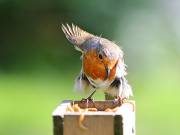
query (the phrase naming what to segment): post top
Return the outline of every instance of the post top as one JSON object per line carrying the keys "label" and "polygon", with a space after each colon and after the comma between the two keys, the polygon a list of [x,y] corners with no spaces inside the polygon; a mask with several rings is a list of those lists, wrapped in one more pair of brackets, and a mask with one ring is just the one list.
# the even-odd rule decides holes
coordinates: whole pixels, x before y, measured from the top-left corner
{"label": "post top", "polygon": [[[69,106],[73,104],[77,104],[82,108],[96,108],[99,110],[96,112],[84,112],[84,115],[115,115],[127,115],[132,112],[134,112],[135,105],[135,101],[133,100],[128,100],[122,104],[116,103],[112,100],[101,101],[97,101],[89,102],[88,106],[87,107],[87,103],[84,103],[80,101],[65,100],[53,111],[52,115],[55,116],[61,116],[59,117],[64,118],[65,115],[78,115],[82,114],[79,112],[67,112],[66,109]],[[102,111],[108,108],[116,108],[114,107],[118,107],[117,111],[115,112],[108,112]]]}

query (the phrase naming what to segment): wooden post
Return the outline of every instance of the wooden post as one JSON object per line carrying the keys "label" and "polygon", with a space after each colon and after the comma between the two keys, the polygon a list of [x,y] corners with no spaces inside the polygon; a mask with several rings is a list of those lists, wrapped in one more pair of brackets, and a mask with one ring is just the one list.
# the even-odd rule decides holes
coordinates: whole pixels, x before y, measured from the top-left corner
{"label": "wooden post", "polygon": [[107,108],[113,108],[119,105],[113,102],[115,101],[108,100],[110,101],[96,101],[91,104],[90,103],[90,107],[94,107],[99,108],[97,109],[101,111],[94,112],[84,112],[84,119],[83,124],[88,128],[85,130],[81,129],[78,122],[79,120],[80,115],[82,115],[81,113],[77,112],[66,112],[66,110],[67,106],[77,102],[79,106],[83,108],[88,107],[84,104],[81,103],[83,102],[77,101],[73,102],[69,100],[70,101],[65,101],[56,108],[53,113],[53,129],[54,135],[135,135],[135,102],[133,101],[128,101],[120,106],[118,108],[116,112],[106,112],[102,111],[103,110]]}

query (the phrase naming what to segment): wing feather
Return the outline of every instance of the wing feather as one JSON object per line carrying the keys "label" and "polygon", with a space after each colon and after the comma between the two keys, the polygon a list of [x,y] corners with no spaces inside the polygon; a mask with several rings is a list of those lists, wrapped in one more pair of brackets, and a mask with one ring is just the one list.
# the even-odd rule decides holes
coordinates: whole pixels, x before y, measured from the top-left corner
{"label": "wing feather", "polygon": [[72,44],[76,45],[76,47],[81,48],[82,48],[81,46],[86,40],[91,38],[95,36],[83,30],[77,26],[73,24],[71,26],[68,24],[64,25],[63,23],[62,26],[62,30],[64,33],[66,37]]}

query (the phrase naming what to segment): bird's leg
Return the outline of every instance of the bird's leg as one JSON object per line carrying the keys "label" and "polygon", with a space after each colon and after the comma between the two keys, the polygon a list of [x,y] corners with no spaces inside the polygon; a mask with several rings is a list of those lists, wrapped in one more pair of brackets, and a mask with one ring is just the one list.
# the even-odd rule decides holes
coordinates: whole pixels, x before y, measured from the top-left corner
{"label": "bird's leg", "polygon": [[88,105],[89,101],[92,102],[93,102],[92,96],[93,96],[96,91],[95,89],[87,98],[84,98],[80,101],[82,102],[86,102],[87,106],[88,109]]}
{"label": "bird's leg", "polygon": [[82,100],[84,100],[93,101],[92,97],[96,91],[95,89],[87,98],[83,98]]}
{"label": "bird's leg", "polygon": [[92,97],[96,91],[95,89],[88,97],[87,99],[92,100]]}

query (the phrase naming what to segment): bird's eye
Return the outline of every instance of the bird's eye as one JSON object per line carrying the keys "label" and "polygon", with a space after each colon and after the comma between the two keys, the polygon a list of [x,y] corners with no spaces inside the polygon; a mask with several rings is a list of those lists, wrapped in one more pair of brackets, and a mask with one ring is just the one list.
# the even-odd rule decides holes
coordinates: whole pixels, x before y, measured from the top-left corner
{"label": "bird's eye", "polygon": [[103,58],[102,54],[99,54],[98,58],[99,56],[99,59],[103,59]]}

